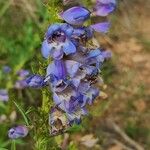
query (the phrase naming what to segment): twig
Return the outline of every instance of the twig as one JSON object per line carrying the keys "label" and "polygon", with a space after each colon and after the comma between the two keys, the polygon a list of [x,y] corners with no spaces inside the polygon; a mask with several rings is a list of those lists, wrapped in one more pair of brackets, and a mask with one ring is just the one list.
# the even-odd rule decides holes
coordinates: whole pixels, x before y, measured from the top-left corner
{"label": "twig", "polygon": [[134,150],[130,148],[125,145],[119,141],[115,139],[113,139],[112,142],[116,144],[121,146],[121,148],[123,148],[125,150]]}
{"label": "twig", "polygon": [[143,150],[145,149],[141,146],[127,135],[115,122],[110,119],[107,119],[107,123],[109,127],[113,129],[113,131],[114,131],[122,137],[125,141],[126,142],[132,147],[133,147],[137,150]]}
{"label": "twig", "polygon": [[69,136],[70,135],[66,133],[64,136],[64,139],[61,146],[61,150],[66,150],[67,148]]}

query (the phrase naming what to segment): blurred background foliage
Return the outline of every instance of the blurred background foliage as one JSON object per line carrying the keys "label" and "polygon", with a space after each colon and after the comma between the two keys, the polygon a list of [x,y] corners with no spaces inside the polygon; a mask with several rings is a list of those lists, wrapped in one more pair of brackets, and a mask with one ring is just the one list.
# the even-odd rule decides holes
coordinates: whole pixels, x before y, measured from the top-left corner
{"label": "blurred background foliage", "polygon": [[[7,136],[7,130],[13,125],[24,122],[22,116],[12,101],[16,101],[19,105],[32,120],[35,126],[39,125],[38,131],[34,131],[38,134],[33,138],[32,132],[29,137],[22,140],[17,140],[18,145],[17,150],[32,149],[38,149],[42,150],[57,149],[56,145],[62,145],[64,149],[73,150],[99,149],[106,150],[121,150],[130,148],[140,150],[138,145],[142,145],[143,149],[150,150],[150,112],[149,108],[150,104],[149,97],[150,99],[150,80],[149,76],[150,68],[150,22],[149,20],[150,0],[118,0],[118,4],[116,12],[108,18],[112,21],[112,27],[107,36],[96,34],[97,38],[101,43],[101,46],[112,50],[114,58],[103,65],[102,75],[104,79],[105,83],[101,88],[102,89],[101,96],[95,101],[94,106],[90,107],[90,113],[88,117],[84,118],[83,123],[79,126],[74,126],[69,132],[70,134],[55,137],[56,144],[49,136],[47,126],[43,125],[43,119],[46,124],[48,117],[44,114],[40,113],[42,94],[41,90],[32,90],[28,89],[22,90],[17,90],[11,89],[16,79],[16,72],[21,69],[28,69],[32,73],[37,73],[44,74],[38,70],[41,68],[44,70],[47,62],[41,57],[40,49],[44,34],[49,24],[60,21],[56,14],[61,11],[62,2],[58,0],[0,0],[0,88],[5,88],[9,89],[10,98],[9,102],[5,104],[0,101],[0,150],[6,149],[10,149],[10,141]],[[11,74],[5,74],[2,72],[2,68],[5,64],[12,68]],[[81,0],[85,5],[91,7],[90,1],[86,0]],[[129,141],[121,134],[122,132],[131,139]],[[120,127],[119,134],[115,129],[115,127]],[[43,145],[39,148],[35,147],[38,145]],[[32,146],[35,142],[36,146]],[[56,146],[51,147],[52,144]]]}

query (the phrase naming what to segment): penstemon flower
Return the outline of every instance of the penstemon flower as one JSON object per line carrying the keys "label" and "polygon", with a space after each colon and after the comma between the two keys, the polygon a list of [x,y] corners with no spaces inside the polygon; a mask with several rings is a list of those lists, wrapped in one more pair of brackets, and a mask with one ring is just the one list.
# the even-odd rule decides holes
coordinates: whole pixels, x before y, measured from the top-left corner
{"label": "penstemon flower", "polygon": [[76,52],[76,48],[75,46],[70,39],[71,36],[73,31],[73,26],[72,28],[69,24],[63,23],[65,24],[61,23],[63,24],[54,24],[49,27],[46,33],[45,39],[42,45],[42,55],[46,58],[48,58],[50,56],[55,59],[62,59],[64,54],[68,55]]}
{"label": "penstemon flower", "polygon": [[83,7],[78,6],[74,6],[76,7],[73,7],[67,10],[61,14],[62,19],[66,21],[68,23],[72,25],[83,25],[84,22],[90,18],[90,11],[87,9]]}
{"label": "penstemon flower", "polygon": [[116,0],[97,0],[97,2],[95,8],[95,14],[99,16],[106,16],[111,13],[113,12],[116,7]]}
{"label": "penstemon flower", "polygon": [[7,102],[9,98],[8,91],[4,89],[0,89],[0,101]]}
{"label": "penstemon flower", "polygon": [[[26,79],[27,87],[40,88],[49,85],[53,97],[54,105],[51,109],[49,116],[49,123],[51,127],[50,135],[56,135],[65,131],[71,126],[76,123],[78,125],[81,121],[83,116],[88,114],[86,107],[87,105],[91,105],[94,101],[99,95],[100,91],[97,85],[101,84],[102,80],[99,76],[100,71],[102,65],[105,60],[111,57],[111,51],[105,51],[98,46],[93,44],[92,41],[94,37],[94,33],[95,31],[103,34],[109,31],[110,25],[107,21],[89,25],[90,26],[84,26],[84,23],[90,18],[92,13],[87,8],[80,6],[75,6],[59,14],[65,23],[55,23],[49,26],[42,44],[41,52],[44,58],[51,58],[51,61],[47,68],[45,77],[37,75],[33,75]],[[96,11],[97,16],[106,16],[114,10],[115,6],[115,0],[97,0]]]}
{"label": "penstemon flower", "polygon": [[28,128],[26,126],[22,125],[19,126],[18,126],[11,128],[8,132],[8,136],[10,139],[14,139],[26,137],[28,133]]}

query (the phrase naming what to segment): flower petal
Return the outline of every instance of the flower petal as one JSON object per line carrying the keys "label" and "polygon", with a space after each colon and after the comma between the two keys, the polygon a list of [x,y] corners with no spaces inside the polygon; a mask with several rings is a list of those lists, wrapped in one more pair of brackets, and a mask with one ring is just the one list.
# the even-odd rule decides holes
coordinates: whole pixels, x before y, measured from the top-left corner
{"label": "flower petal", "polygon": [[75,61],[70,60],[66,60],[65,63],[66,69],[69,76],[71,77],[75,76],[75,75],[77,72],[80,66],[80,63],[79,63]]}
{"label": "flower petal", "polygon": [[52,44],[48,44],[47,40],[44,40],[42,44],[41,52],[42,52],[43,57],[48,58],[50,55],[52,49],[53,49],[51,45]]}
{"label": "flower petal", "polygon": [[110,27],[110,23],[108,22],[101,22],[103,23],[99,23],[92,25],[91,24],[91,28],[92,28],[97,32],[103,33],[107,33]]}
{"label": "flower petal", "polygon": [[26,79],[27,86],[29,87],[36,88],[40,88],[45,86],[46,84],[44,81],[44,77],[43,77],[39,75],[33,75],[29,77]]}
{"label": "flower petal", "polygon": [[69,9],[62,13],[61,17],[68,23],[74,25],[81,25],[90,17],[90,13],[89,10],[88,10],[85,8],[77,6],[73,7]]}
{"label": "flower petal", "polygon": [[63,46],[63,50],[66,55],[72,54],[76,52],[76,48],[74,44],[70,41],[69,40],[65,42]]}
{"label": "flower petal", "polygon": [[92,51],[89,52],[91,53],[89,53],[87,58],[94,58],[100,55],[101,53],[100,49],[96,49]]}
{"label": "flower petal", "polygon": [[66,76],[66,71],[64,62],[61,60],[56,60],[48,66],[47,71],[47,76],[52,75],[56,76],[58,80],[60,79],[64,79]]}
{"label": "flower petal", "polygon": [[61,25],[62,24],[54,24],[49,26],[47,31],[46,34],[46,38],[48,38],[52,36],[55,31],[59,30],[59,29]]}
{"label": "flower petal", "polygon": [[96,12],[95,10],[96,15],[101,16],[106,16],[110,13],[113,12],[116,7],[116,1],[114,0],[97,0],[97,3],[95,8]]}

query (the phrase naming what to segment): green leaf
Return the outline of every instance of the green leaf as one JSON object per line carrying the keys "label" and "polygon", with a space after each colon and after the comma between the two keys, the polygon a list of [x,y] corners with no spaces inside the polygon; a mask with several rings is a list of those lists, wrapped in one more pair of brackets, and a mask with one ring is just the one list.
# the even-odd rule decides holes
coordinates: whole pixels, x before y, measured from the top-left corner
{"label": "green leaf", "polygon": [[23,110],[21,106],[18,105],[20,104],[18,104],[14,101],[15,106],[16,106],[24,119],[25,122],[27,126],[29,126],[29,122],[24,110]]}
{"label": "green leaf", "polygon": [[5,148],[1,148],[0,146],[0,150],[9,150]]}

